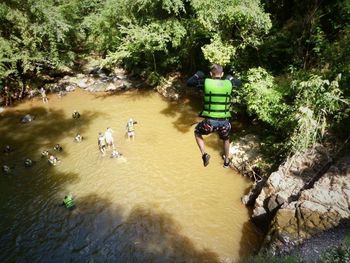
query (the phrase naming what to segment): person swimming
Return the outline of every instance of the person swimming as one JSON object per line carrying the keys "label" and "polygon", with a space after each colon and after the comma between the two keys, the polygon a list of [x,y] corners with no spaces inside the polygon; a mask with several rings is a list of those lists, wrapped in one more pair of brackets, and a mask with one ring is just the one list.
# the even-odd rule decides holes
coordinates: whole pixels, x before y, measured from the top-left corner
{"label": "person swimming", "polygon": [[29,114],[28,114],[24,116],[23,116],[20,121],[20,122],[24,124],[32,122],[34,120],[34,116],[33,116]]}
{"label": "person swimming", "polygon": [[122,153],[119,152],[115,149],[114,149],[111,154],[110,158],[118,158],[122,156]]}
{"label": "person swimming", "polygon": [[24,166],[28,168],[28,167],[32,167],[34,163],[31,159],[27,158],[24,160]]}
{"label": "person swimming", "polygon": [[45,150],[43,152],[42,150],[41,157],[46,157],[50,155],[49,151]]}
{"label": "person swimming", "polygon": [[57,144],[54,146],[54,150],[57,151],[62,151],[63,149],[60,144]]}
{"label": "person swimming", "polygon": [[83,140],[83,136],[78,133],[75,137],[74,140],[76,142],[81,142]]}
{"label": "person swimming", "polygon": [[6,153],[7,154],[12,152],[13,151],[15,150],[9,145],[6,145],[3,151],[3,153]]}
{"label": "person swimming", "polygon": [[99,132],[98,137],[98,143],[99,149],[103,156],[105,155],[106,151],[106,142],[105,137],[102,132]]}
{"label": "person swimming", "polygon": [[55,166],[57,165],[59,161],[57,157],[53,155],[50,155],[48,159],[49,164]]}
{"label": "person swimming", "polygon": [[63,203],[62,203],[67,209],[71,210],[75,208],[75,205],[72,195],[67,195],[69,196],[65,196],[63,200]]}
{"label": "person swimming", "polygon": [[12,172],[11,168],[7,165],[3,165],[2,168],[2,172],[6,175],[10,174]]}
{"label": "person swimming", "polygon": [[79,119],[81,115],[80,114],[77,110],[74,110],[72,114],[72,117],[75,119]]}

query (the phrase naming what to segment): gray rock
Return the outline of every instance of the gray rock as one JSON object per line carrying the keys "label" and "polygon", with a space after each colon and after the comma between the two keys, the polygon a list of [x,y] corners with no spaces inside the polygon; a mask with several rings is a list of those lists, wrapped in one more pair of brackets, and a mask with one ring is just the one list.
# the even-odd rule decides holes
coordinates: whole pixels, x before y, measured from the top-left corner
{"label": "gray rock", "polygon": [[69,86],[66,86],[65,91],[70,92],[74,91],[75,90],[75,86],[71,85],[67,85]]}
{"label": "gray rock", "polygon": [[[270,198],[268,204],[268,209],[274,209],[277,204],[283,203],[283,205],[277,212],[271,223],[268,236],[263,245],[264,249],[272,249],[272,251],[282,251],[286,252],[292,249],[296,244],[300,244],[313,236],[335,227],[345,220],[350,219],[350,174],[349,170],[350,164],[350,155],[340,160],[334,165],[329,168],[309,189],[302,189],[297,200],[290,203],[285,198],[293,191],[284,189],[284,197],[280,191],[275,199],[275,194],[265,195],[264,198]],[[281,241],[280,236],[286,237],[290,242],[285,243]],[[254,211],[261,211],[261,203],[255,207]],[[317,171],[314,164],[313,171]],[[268,191],[274,191],[270,187]],[[261,192],[266,192],[267,188]],[[307,184],[308,180],[303,183]],[[308,162],[303,162],[304,165]]]}
{"label": "gray rock", "polygon": [[87,79],[84,79],[80,80],[77,84],[79,88],[83,88],[84,89],[88,87],[90,85],[87,83]]}
{"label": "gray rock", "polygon": [[249,134],[240,138],[237,142],[231,143],[230,148],[230,154],[232,157],[232,165],[242,174],[258,180],[261,179],[255,173],[254,169],[258,162],[261,161],[260,149],[261,145],[259,140],[257,136],[252,134]]}
{"label": "gray rock", "polygon": [[117,90],[117,87],[112,83],[111,83],[107,86],[106,91],[113,91]]}

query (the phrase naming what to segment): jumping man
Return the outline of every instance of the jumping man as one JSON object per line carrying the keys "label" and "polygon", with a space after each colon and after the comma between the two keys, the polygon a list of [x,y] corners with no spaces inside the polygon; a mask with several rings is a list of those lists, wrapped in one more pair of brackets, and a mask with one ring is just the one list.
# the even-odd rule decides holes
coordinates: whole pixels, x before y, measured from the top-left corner
{"label": "jumping man", "polygon": [[204,87],[204,109],[199,115],[206,118],[195,126],[195,139],[202,155],[203,165],[206,166],[209,164],[210,155],[205,150],[205,144],[202,135],[207,135],[213,132],[217,132],[219,136],[223,141],[224,145],[224,168],[229,168],[229,148],[230,144],[229,140],[229,136],[231,129],[230,119],[231,115],[230,109],[233,86],[238,86],[242,83],[231,76],[227,76],[226,79],[222,79],[224,74],[222,66],[217,64],[213,64],[210,71],[210,78],[206,78],[203,72],[199,71],[188,80],[186,85],[196,87]]}

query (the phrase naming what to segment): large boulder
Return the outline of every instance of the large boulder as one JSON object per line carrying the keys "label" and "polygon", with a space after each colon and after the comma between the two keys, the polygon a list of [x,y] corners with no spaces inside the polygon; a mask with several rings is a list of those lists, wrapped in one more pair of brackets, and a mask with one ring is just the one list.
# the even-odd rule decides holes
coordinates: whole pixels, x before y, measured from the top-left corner
{"label": "large boulder", "polygon": [[302,191],[320,177],[320,175],[324,170],[332,161],[329,154],[325,148],[319,144],[314,147],[306,151],[307,152],[297,154],[287,160],[284,164],[279,167],[278,171],[272,173],[268,178],[260,193],[256,199],[252,216],[253,219],[261,219],[269,221],[276,211],[280,208],[287,205],[294,200],[297,200]]}
{"label": "large boulder", "polygon": [[155,87],[155,90],[163,96],[171,100],[177,101],[180,97],[180,89],[182,88],[183,84],[181,78],[181,74],[177,72],[174,72],[161,81],[159,85]]}
{"label": "large boulder", "polygon": [[278,253],[288,252],[297,244],[301,244],[306,240],[314,236],[337,226],[344,220],[350,219],[350,155],[330,167],[326,173],[308,189],[302,190],[297,200],[287,203],[277,211],[265,240],[263,248],[271,250],[269,252]]}
{"label": "large boulder", "polygon": [[259,176],[256,172],[257,165],[260,160],[261,162],[261,144],[259,138],[255,135],[251,134],[247,134],[239,139],[238,141],[231,143],[229,152],[232,157],[231,164],[234,168],[238,170],[243,175],[254,178],[256,182]]}

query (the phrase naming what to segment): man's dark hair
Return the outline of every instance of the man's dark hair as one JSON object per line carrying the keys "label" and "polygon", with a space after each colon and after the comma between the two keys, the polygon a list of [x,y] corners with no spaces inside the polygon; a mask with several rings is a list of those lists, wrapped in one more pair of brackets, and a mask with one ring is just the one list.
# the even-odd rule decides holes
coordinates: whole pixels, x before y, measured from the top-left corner
{"label": "man's dark hair", "polygon": [[210,69],[211,72],[216,75],[221,74],[223,71],[223,69],[221,65],[217,64],[212,64],[211,68]]}

